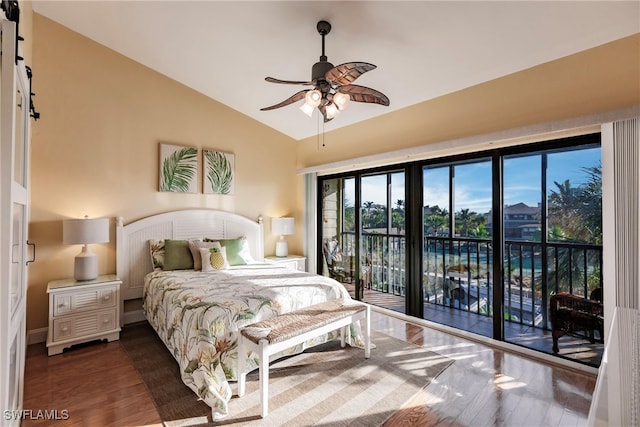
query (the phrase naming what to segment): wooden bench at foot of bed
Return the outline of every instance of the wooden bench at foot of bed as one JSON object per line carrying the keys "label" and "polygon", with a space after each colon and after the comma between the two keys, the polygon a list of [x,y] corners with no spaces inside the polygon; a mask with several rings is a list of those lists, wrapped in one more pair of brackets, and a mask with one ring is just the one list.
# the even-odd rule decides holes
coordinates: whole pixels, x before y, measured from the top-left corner
{"label": "wooden bench at foot of bed", "polygon": [[346,327],[359,320],[365,320],[364,330],[365,358],[370,358],[370,306],[356,301],[347,303],[341,300],[332,300],[292,312],[286,313],[255,323],[240,330],[238,357],[239,378],[238,383],[238,395],[242,397],[245,393],[246,371],[246,359],[250,350],[259,355],[259,371],[261,414],[263,418],[267,416],[268,408],[269,356],[324,334],[340,329],[341,347],[345,346]]}

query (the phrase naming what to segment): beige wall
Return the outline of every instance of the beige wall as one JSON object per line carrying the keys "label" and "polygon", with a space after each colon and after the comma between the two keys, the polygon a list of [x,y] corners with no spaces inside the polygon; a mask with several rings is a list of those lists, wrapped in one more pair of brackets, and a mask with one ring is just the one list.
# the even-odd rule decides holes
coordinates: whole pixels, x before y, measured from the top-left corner
{"label": "beige wall", "polygon": [[[620,109],[640,104],[640,33],[595,48],[450,94],[350,126],[325,133],[325,147],[318,146],[316,136],[302,140],[298,147],[298,168],[306,168],[371,155],[489,133]],[[349,108],[359,108],[355,102]]]}
{"label": "beige wall", "polygon": [[[32,123],[31,208],[29,240],[37,245],[36,262],[29,266],[27,329],[31,330],[47,326],[48,302],[45,288],[48,280],[73,276],[73,259],[81,247],[62,245],[62,218],[123,216],[125,223],[156,213],[181,208],[216,208],[235,212],[251,218],[265,216],[265,250],[267,255],[274,252],[276,238],[270,234],[270,216],[295,215],[301,231],[289,240],[291,253],[302,253],[301,178],[295,175],[295,141],[233,110],[65,28],[35,13],[33,19],[34,92],[41,119]],[[164,193],[158,191],[158,146],[161,142],[217,149],[235,154],[236,187],[234,196]],[[99,257],[99,273],[115,272],[115,229],[112,223],[110,244],[91,245]],[[199,173],[199,192],[203,184]]]}

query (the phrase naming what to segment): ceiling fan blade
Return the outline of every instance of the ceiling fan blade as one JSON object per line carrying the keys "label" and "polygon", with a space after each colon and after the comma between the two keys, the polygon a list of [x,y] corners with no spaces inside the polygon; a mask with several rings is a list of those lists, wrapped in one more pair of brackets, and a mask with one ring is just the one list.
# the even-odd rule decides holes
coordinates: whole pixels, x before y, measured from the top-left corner
{"label": "ceiling fan blade", "polygon": [[286,84],[307,85],[315,85],[315,82],[311,81],[296,81],[282,80],[270,77],[266,77],[265,80],[268,82],[282,84]]}
{"label": "ceiling fan blade", "polygon": [[298,101],[304,98],[307,92],[311,90],[312,89],[307,89],[298,92],[293,95],[285,100],[277,104],[267,107],[262,108],[259,110],[264,111],[271,110],[283,107]]}
{"label": "ceiling fan blade", "polygon": [[382,93],[374,89],[362,86],[356,85],[348,85],[337,88],[337,91],[349,95],[351,101],[369,103],[375,103],[386,106],[389,106],[390,102],[388,97]]}
{"label": "ceiling fan blade", "polygon": [[337,85],[347,85],[353,82],[361,75],[376,68],[376,66],[372,64],[364,62],[349,62],[334,67],[325,73],[325,78],[329,81]]}

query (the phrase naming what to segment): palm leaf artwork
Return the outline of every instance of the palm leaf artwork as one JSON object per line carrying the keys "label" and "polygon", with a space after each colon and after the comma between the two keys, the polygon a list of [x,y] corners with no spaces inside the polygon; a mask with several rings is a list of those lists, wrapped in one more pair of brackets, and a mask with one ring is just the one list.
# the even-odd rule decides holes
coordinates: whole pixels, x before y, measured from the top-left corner
{"label": "palm leaf artwork", "polygon": [[177,147],[178,149],[162,159],[162,167],[160,181],[160,191],[175,192],[192,192],[191,187],[194,182],[197,170],[197,148],[191,147]]}
{"label": "palm leaf artwork", "polygon": [[206,188],[208,193],[223,194],[232,194],[233,184],[233,165],[231,160],[233,155],[216,151],[204,150],[205,166],[205,175],[207,179]]}

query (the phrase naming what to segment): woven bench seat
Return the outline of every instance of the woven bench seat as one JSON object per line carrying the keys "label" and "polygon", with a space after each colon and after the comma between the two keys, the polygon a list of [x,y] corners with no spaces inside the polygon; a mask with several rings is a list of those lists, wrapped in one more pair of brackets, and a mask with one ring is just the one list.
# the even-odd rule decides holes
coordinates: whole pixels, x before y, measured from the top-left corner
{"label": "woven bench seat", "polygon": [[266,417],[268,413],[269,356],[304,342],[308,340],[336,330],[340,329],[341,347],[345,346],[346,327],[359,320],[365,320],[364,336],[365,346],[365,357],[370,358],[370,307],[363,303],[352,301],[346,303],[341,300],[332,300],[295,311],[278,315],[247,326],[240,330],[238,358],[238,396],[242,397],[245,393],[246,371],[246,359],[249,352],[254,351],[259,357],[259,372],[261,411],[261,417]]}

